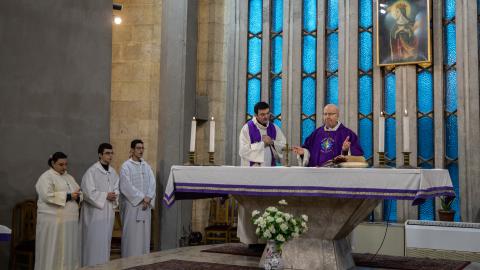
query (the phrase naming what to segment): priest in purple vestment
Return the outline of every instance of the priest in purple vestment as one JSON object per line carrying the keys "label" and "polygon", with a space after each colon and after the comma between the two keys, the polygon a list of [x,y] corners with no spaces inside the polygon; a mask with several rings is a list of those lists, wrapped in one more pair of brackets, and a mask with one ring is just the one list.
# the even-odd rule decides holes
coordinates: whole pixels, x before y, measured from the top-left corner
{"label": "priest in purple vestment", "polygon": [[286,144],[286,140],[280,128],[270,121],[271,115],[269,105],[265,102],[258,102],[254,108],[254,117],[245,124],[240,132],[239,141],[239,154],[241,158],[241,166],[259,166],[264,167],[275,166],[281,162],[282,155],[282,151]]}
{"label": "priest in purple vestment", "polygon": [[324,166],[331,164],[331,161],[337,160],[347,155],[358,156],[363,156],[363,151],[359,143],[357,135],[338,121],[339,111],[336,105],[332,104],[329,104],[325,106],[323,114],[324,125],[316,129],[305,141],[302,147],[296,146],[293,147],[293,152],[296,153],[300,164],[303,166],[315,167]]}
{"label": "priest in purple vestment", "polygon": [[[254,117],[243,126],[239,136],[239,154],[241,158],[241,166],[245,166],[266,167],[275,166],[280,163],[282,155],[282,150],[286,144],[286,139],[279,127],[269,120],[271,116],[269,105],[264,102],[258,102],[254,108]],[[238,216],[237,235],[242,243],[248,244],[255,248],[258,241],[258,237],[255,232],[255,228],[251,221],[253,208],[246,208],[239,204],[238,211]]]}

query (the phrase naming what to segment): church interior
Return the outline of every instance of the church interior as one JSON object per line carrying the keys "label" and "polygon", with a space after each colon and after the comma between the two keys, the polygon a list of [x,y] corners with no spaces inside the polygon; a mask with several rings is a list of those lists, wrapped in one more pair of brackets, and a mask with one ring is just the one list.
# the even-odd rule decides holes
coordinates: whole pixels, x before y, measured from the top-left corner
{"label": "church interior", "polygon": [[[144,148],[143,157],[153,171],[156,186],[151,218],[150,254],[121,259],[122,222],[119,210],[115,213],[109,262],[84,269],[261,269],[265,258],[264,245],[245,243],[237,231],[245,221],[239,218],[241,209],[264,209],[285,198],[295,215],[307,213],[310,232],[325,235],[337,225],[339,231],[330,238],[304,236],[285,244],[282,257],[291,267],[269,269],[480,269],[480,4],[480,0],[112,0],[41,0],[2,0],[0,6],[0,138],[3,146],[0,152],[0,230],[0,264],[2,269],[34,269],[38,195],[35,186],[41,174],[48,169],[47,158],[58,150],[68,155],[68,172],[80,186],[85,171],[98,160],[97,146],[104,142],[112,144],[114,155],[110,166],[120,173],[122,164],[132,156],[131,140],[142,139]],[[334,104],[339,122],[356,134],[355,141],[363,149],[362,162],[366,168],[301,168],[301,160],[292,147],[304,145],[310,135],[324,124],[326,104]],[[269,126],[275,124],[286,136],[276,169],[241,167],[241,129],[258,116],[256,104],[261,101],[269,103]],[[331,181],[320,192],[318,187],[300,194],[300,189],[318,185],[315,171],[325,172]],[[273,190],[265,191],[254,182],[268,184]],[[398,195],[404,190],[415,190],[415,195]],[[201,189],[209,178],[217,184]],[[298,180],[295,193],[287,187]],[[444,209],[451,219],[440,216]],[[309,262],[294,261],[295,256]],[[231,183],[245,183],[234,188]]]}

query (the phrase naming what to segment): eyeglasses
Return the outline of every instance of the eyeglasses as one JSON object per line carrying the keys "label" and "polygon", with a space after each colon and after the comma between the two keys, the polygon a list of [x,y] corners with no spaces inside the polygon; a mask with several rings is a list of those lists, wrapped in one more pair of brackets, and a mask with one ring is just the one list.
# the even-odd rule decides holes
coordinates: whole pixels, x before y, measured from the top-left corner
{"label": "eyeglasses", "polygon": [[266,116],[270,116],[271,114],[271,112],[267,112],[269,113],[259,113],[258,116],[262,117]]}
{"label": "eyeglasses", "polygon": [[112,151],[108,151],[103,153],[105,155],[112,155],[115,153]]}

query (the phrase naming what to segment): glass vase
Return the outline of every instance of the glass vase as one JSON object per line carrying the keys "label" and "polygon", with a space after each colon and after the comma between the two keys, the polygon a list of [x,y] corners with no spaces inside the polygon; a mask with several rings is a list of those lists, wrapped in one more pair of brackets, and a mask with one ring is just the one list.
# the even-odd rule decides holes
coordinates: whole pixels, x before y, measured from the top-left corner
{"label": "glass vase", "polygon": [[265,259],[263,267],[267,270],[273,270],[284,269],[284,262],[281,255],[281,251],[275,241],[271,240],[267,240]]}

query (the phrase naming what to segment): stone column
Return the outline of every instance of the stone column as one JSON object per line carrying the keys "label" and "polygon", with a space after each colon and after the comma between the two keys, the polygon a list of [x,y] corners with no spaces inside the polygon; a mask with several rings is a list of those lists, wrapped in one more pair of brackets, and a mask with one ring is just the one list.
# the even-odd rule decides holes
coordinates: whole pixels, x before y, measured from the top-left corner
{"label": "stone column", "polygon": [[457,52],[457,76],[458,124],[458,140],[459,172],[461,215],[463,221],[472,222],[480,222],[480,186],[480,135],[479,84],[478,75],[479,75],[477,23],[477,1],[456,1],[456,14],[457,44],[456,48]]}
{"label": "stone column", "polygon": [[[161,61],[159,99],[160,103],[158,137],[158,152],[159,156],[157,165],[159,181],[158,186],[158,203],[160,206],[163,189],[167,183],[171,165],[181,164],[186,161],[189,148],[190,125],[192,117],[195,113],[196,88],[197,36],[197,0],[163,1]],[[162,208],[160,222],[160,249],[168,249],[177,247],[179,239],[182,235],[183,228],[187,229],[191,221],[192,201],[178,201],[170,208]]]}
{"label": "stone column", "polygon": [[[410,157],[410,163],[412,166],[416,166],[417,160],[417,139],[416,132],[417,130],[416,113],[417,115],[416,100],[417,87],[416,82],[416,66],[413,65],[396,66],[396,154],[396,165],[399,167],[404,165],[403,146],[404,139],[403,134],[403,119],[406,108],[409,116],[409,147],[411,152]],[[402,222],[408,219],[417,219],[418,215],[417,207],[412,207],[411,201],[397,200],[397,212],[398,222]]]}
{"label": "stone column", "polygon": [[339,30],[339,98],[340,120],[349,128],[358,133],[358,15],[358,1],[344,0],[339,2],[339,11],[340,15]]}

